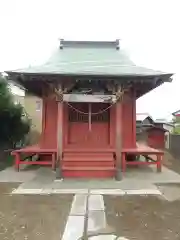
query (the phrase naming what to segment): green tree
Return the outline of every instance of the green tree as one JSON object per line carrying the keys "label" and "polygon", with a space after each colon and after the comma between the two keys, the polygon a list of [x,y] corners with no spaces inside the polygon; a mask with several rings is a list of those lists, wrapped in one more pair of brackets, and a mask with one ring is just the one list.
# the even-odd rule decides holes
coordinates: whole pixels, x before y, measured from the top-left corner
{"label": "green tree", "polygon": [[178,116],[176,117],[174,117],[172,121],[174,125],[174,132],[172,133],[177,134],[179,135],[180,133],[180,117]]}
{"label": "green tree", "polygon": [[28,118],[24,116],[24,111],[23,107],[19,104],[15,104],[13,100],[13,96],[8,86],[6,79],[1,76],[0,77],[0,146],[1,148],[6,147],[13,147],[19,142],[23,140],[29,131],[30,129],[30,122]]}

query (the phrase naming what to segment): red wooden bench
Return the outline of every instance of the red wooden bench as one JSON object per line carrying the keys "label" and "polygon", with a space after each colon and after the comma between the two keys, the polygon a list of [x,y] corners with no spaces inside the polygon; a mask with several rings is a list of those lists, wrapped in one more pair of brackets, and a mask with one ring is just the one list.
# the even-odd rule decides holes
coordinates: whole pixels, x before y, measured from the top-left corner
{"label": "red wooden bench", "polygon": [[[27,147],[15,150],[12,151],[11,154],[12,155],[15,157],[15,168],[18,172],[21,164],[28,165],[51,165],[52,169],[55,170],[56,164],[56,160],[57,150],[55,149],[47,149],[43,148],[38,145],[34,145],[30,146],[27,146]],[[34,160],[28,161],[28,158],[33,158],[31,157],[35,155],[39,155],[37,156],[44,155],[50,155],[51,157],[51,161],[32,161]],[[22,159],[22,154],[24,154],[26,156],[25,159]],[[27,160],[27,161],[25,160],[26,158]]]}
{"label": "red wooden bench", "polygon": [[[129,165],[146,165],[155,164],[157,167],[157,171],[160,172],[161,172],[162,164],[162,160],[164,153],[163,151],[152,148],[144,144],[140,144],[138,142],[136,148],[128,149],[123,149],[122,152],[122,172],[125,172],[126,170],[126,166]],[[145,157],[146,161],[127,161],[126,159],[126,155],[128,154],[132,154],[139,157],[141,155]]]}

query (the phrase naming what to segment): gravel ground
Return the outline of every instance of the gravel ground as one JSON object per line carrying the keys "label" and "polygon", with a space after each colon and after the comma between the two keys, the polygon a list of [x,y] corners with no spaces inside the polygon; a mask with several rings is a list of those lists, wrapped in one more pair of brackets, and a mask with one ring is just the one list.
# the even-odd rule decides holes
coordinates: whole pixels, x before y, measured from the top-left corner
{"label": "gravel ground", "polygon": [[13,188],[17,187],[18,184],[0,183],[0,240],[57,240],[61,239],[70,209],[72,201],[73,195],[53,195],[49,196],[33,195],[25,195],[27,196],[19,195],[9,195]]}
{"label": "gravel ground", "polygon": [[112,227],[114,227],[116,231],[119,236],[124,236],[130,239],[137,240],[180,240],[180,201],[169,202],[155,196],[124,196],[118,197],[108,196],[104,196],[104,200],[106,209],[107,224]]}

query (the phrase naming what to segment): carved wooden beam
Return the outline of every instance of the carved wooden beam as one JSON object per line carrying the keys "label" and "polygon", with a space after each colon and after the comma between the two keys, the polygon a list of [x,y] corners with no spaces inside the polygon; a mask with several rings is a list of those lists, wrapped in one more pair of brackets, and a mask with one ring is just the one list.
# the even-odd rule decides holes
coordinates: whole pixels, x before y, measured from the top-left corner
{"label": "carved wooden beam", "polygon": [[70,81],[64,84],[64,93],[68,93],[70,91],[75,87],[76,83],[77,82],[70,82]]}

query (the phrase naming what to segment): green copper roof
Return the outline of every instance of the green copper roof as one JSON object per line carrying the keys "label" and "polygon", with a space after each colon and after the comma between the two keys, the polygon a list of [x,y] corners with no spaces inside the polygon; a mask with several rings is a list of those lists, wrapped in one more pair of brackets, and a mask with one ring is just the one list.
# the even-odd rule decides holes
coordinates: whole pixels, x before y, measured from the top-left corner
{"label": "green copper roof", "polygon": [[83,41],[79,42],[75,41],[66,41],[62,40],[59,48],[46,63],[40,66],[31,67],[17,70],[13,71],[9,71],[9,73],[36,74],[47,74],[70,75],[75,75],[112,76],[118,77],[119,76],[149,76],[153,77],[162,75],[169,77],[172,75],[158,71],[156,71],[142,67],[137,66],[130,60],[125,51],[119,48],[118,41],[110,42],[95,42]]}

